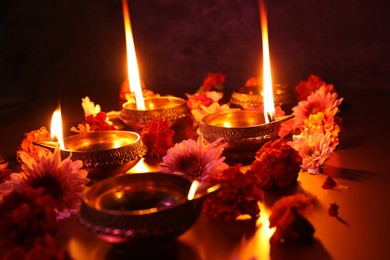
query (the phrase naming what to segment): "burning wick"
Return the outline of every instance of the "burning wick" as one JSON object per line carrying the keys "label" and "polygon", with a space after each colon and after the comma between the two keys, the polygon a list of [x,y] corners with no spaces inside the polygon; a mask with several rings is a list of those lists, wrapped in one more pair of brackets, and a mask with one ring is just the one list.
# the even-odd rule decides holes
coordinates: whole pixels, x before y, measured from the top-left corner
{"label": "burning wick", "polygon": [[127,51],[128,75],[130,91],[131,92],[135,93],[136,107],[141,110],[145,110],[145,105],[142,90],[141,83],[137,61],[132,31],[130,18],[130,14],[128,8],[127,0],[122,0],[123,13],[125,28],[126,47]]}
{"label": "burning wick", "polygon": [[65,147],[63,139],[62,125],[62,121],[61,110],[59,106],[53,113],[51,123],[50,131],[52,140],[58,142],[60,149],[65,149]]}
{"label": "burning wick", "polygon": [[188,193],[187,198],[188,200],[192,200],[194,197],[196,193],[197,189],[199,185],[199,181],[195,180],[192,183]]}
{"label": "burning wick", "polygon": [[274,99],[273,94],[272,85],[272,76],[270,62],[270,57],[268,37],[268,32],[267,13],[266,9],[265,0],[259,0],[260,18],[260,22],[262,34],[263,59],[263,79],[264,115],[266,123],[270,123],[270,122],[274,121],[275,111]]}

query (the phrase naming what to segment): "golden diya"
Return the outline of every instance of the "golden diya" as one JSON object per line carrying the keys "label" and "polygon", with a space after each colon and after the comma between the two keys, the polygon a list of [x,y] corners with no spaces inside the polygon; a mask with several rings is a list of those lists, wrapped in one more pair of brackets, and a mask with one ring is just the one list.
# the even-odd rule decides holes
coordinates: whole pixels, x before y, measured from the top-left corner
{"label": "golden diya", "polygon": [[142,142],[140,135],[136,132],[115,130],[103,131],[95,131],[73,135],[63,138],[61,112],[59,108],[53,113],[50,131],[53,141],[41,141],[33,144],[46,148],[53,149],[59,146],[62,156],[68,156],[71,154],[71,160],[81,160],[83,164],[83,168],[88,171],[88,177],[91,179],[100,179],[119,174],[124,173],[133,167],[146,153],[146,148]]}
{"label": "golden diya", "polygon": [[263,49],[263,100],[262,102],[263,112],[252,110],[236,110],[225,112],[219,112],[205,116],[201,121],[199,126],[198,133],[203,135],[204,139],[208,142],[212,142],[219,139],[224,139],[227,143],[224,153],[228,161],[240,160],[241,162],[246,159],[253,160],[256,151],[266,142],[277,137],[282,123],[294,116],[291,115],[275,117],[275,109],[269,51],[268,38],[267,19],[263,0],[260,1],[262,37]]}
{"label": "golden diya", "polygon": [[152,243],[160,243],[175,238],[190,228],[195,222],[201,211],[203,200],[210,194],[218,190],[221,185],[205,186],[196,181],[192,181],[182,175],[154,172],[147,173],[135,173],[111,177],[94,184],[84,192],[82,203],[79,214],[79,220],[82,226],[98,238],[110,243],[126,243],[130,245],[145,245],[150,247]]}
{"label": "golden diya", "polygon": [[184,99],[171,96],[165,96],[145,98],[143,97],[135,49],[127,1],[122,0],[125,29],[128,69],[128,79],[130,89],[130,93],[135,93],[135,101],[129,101],[123,104],[119,117],[121,120],[133,130],[140,130],[150,120],[157,118],[164,118],[170,120],[174,125],[189,114],[189,110]]}

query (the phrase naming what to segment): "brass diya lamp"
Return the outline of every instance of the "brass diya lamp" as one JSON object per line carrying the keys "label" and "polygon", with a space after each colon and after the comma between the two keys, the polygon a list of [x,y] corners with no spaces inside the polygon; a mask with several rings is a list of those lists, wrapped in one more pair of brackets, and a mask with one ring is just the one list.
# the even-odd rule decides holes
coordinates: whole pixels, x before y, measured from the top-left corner
{"label": "brass diya lamp", "polygon": [[245,158],[252,161],[257,150],[266,142],[273,139],[276,139],[282,123],[294,117],[291,115],[278,117],[268,123],[265,122],[264,114],[258,111],[240,110],[234,110],[236,111],[220,112],[205,116],[201,121],[199,126],[198,133],[203,135],[204,139],[205,140],[210,143],[222,138],[227,142],[224,152],[224,156],[226,156],[227,160],[245,162]]}
{"label": "brass diya lamp", "polygon": [[82,226],[98,238],[111,243],[124,243],[142,245],[148,245],[152,242],[163,242],[170,239],[174,239],[192,226],[200,214],[204,198],[219,189],[220,185],[205,187],[201,185],[197,187],[198,182],[194,182],[181,175],[154,172],[127,174],[109,178],[96,183],[87,189],[84,194],[79,214],[79,219]]}
{"label": "brass diya lamp", "polygon": [[[240,108],[246,110],[254,110],[262,107],[264,97],[260,90],[263,87],[256,85],[251,86],[245,86],[240,88],[236,91],[233,91],[230,100],[231,107]],[[283,111],[290,113],[292,108],[296,103],[296,99],[294,91],[292,89],[292,84],[274,84],[272,89],[275,89],[274,96],[274,102],[276,106],[280,106]]]}
{"label": "brass diya lamp", "polygon": [[173,125],[177,123],[183,119],[189,114],[189,110],[185,101],[185,100],[177,97],[169,96],[162,96],[158,97],[144,98],[145,109],[137,109],[135,102],[127,102],[123,104],[121,112],[119,118],[134,131],[142,129],[147,122],[153,119],[158,118],[164,118],[171,121]]}
{"label": "brass diya lamp", "polygon": [[[95,131],[69,136],[63,139],[65,148],[60,148],[63,157],[70,155],[72,160],[81,160],[83,164],[83,168],[88,171],[88,177],[92,179],[100,179],[119,174],[124,173],[134,166],[146,152],[146,148],[142,142],[139,134],[131,131],[122,131],[113,130],[109,131]],[[59,145],[57,142],[47,141],[39,141],[36,145],[47,148],[53,148]]]}

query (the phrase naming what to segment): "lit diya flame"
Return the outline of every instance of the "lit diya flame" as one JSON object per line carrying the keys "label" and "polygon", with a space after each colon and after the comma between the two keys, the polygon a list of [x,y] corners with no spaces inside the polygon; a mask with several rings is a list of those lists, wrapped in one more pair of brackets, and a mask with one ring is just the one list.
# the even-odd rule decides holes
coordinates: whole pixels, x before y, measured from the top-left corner
{"label": "lit diya flame", "polygon": [[136,107],[141,110],[145,110],[145,105],[143,96],[142,91],[141,84],[138,67],[135,49],[132,31],[130,19],[129,9],[128,7],[127,0],[122,0],[123,12],[124,21],[125,27],[125,31],[126,45],[127,53],[128,73],[130,92],[135,93]]}
{"label": "lit diya flame", "polygon": [[194,180],[191,185],[188,193],[187,198],[188,200],[192,200],[194,197],[196,193],[197,189],[199,185],[199,181],[195,180]]}
{"label": "lit diya flame", "polygon": [[65,149],[64,140],[63,140],[62,121],[61,111],[60,107],[54,111],[52,117],[50,131],[52,140],[58,142],[60,149]]}
{"label": "lit diya flame", "polygon": [[267,13],[266,9],[265,0],[259,0],[260,17],[260,21],[262,34],[263,58],[263,94],[264,102],[263,100],[264,108],[264,112],[265,122],[268,123],[274,121],[275,115],[275,108],[274,101],[272,85],[273,86],[272,80],[272,76],[270,62],[270,57],[268,36],[268,32]]}

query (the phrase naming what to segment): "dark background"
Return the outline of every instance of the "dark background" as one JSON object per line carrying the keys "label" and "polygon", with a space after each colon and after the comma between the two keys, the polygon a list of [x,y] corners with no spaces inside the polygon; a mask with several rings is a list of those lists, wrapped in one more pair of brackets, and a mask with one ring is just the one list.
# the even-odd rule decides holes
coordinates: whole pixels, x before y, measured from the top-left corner
{"label": "dark background", "polygon": [[[41,0],[37,1],[17,0],[1,0],[0,5],[0,75],[1,100],[22,96],[59,100],[63,103],[78,104],[86,94],[104,107],[111,105],[118,98],[119,88],[126,76],[126,55],[121,0]],[[149,88],[163,94],[169,93],[183,96],[184,92],[192,93],[199,87],[208,72],[223,72],[226,76],[226,89],[231,90],[243,84],[250,77],[259,75],[261,56],[261,40],[258,5],[256,0],[131,0],[129,4],[141,77]],[[390,37],[389,30],[390,10],[388,1],[346,0],[322,0],[318,1],[304,0],[276,0],[268,2],[271,59],[274,82],[287,83],[306,79],[310,73],[318,75],[341,91],[347,88],[389,88],[390,69],[389,52]],[[109,106],[106,110],[119,108]]]}

